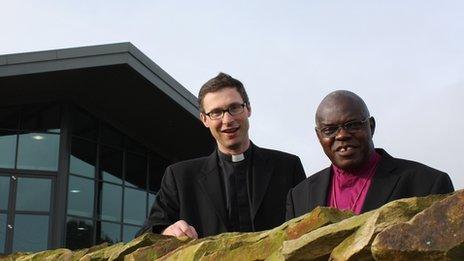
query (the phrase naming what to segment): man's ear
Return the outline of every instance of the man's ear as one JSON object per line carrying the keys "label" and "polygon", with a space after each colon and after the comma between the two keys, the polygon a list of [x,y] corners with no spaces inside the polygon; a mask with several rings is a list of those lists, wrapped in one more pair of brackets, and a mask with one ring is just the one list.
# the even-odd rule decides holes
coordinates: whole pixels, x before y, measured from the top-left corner
{"label": "man's ear", "polygon": [[205,127],[209,128],[209,124],[207,120],[207,116],[205,114],[201,113],[200,114],[200,118]]}
{"label": "man's ear", "polygon": [[369,120],[369,124],[371,132],[371,138],[374,134],[376,125],[374,117],[370,117]]}
{"label": "man's ear", "polygon": [[251,107],[249,104],[246,104],[247,112],[247,116],[250,117],[251,115],[251,110],[252,112]]}

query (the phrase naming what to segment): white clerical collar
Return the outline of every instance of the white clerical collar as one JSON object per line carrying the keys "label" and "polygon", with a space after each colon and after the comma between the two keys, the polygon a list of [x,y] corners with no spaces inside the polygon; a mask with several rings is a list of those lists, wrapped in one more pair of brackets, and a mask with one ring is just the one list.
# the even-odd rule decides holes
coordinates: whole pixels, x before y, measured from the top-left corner
{"label": "white clerical collar", "polygon": [[236,163],[244,161],[251,157],[251,145],[250,148],[245,151],[245,152],[238,154],[235,155],[227,154],[224,153],[219,150],[217,150],[219,158],[222,160],[229,162]]}
{"label": "white clerical collar", "polygon": [[241,154],[235,155],[231,155],[231,158],[232,162],[239,162],[245,159],[245,157],[243,153]]}

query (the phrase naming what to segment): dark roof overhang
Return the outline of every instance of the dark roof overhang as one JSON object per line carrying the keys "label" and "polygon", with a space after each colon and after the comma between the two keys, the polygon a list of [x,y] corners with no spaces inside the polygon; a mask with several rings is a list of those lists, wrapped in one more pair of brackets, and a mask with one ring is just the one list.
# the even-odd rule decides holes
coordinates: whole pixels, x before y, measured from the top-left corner
{"label": "dark roof overhang", "polygon": [[0,96],[1,104],[6,105],[28,103],[40,101],[67,101],[75,103],[106,121],[149,148],[177,160],[191,158],[210,153],[214,145],[214,140],[198,118],[199,112],[196,97],[130,43],[113,44],[36,52],[5,55],[0,55]]}

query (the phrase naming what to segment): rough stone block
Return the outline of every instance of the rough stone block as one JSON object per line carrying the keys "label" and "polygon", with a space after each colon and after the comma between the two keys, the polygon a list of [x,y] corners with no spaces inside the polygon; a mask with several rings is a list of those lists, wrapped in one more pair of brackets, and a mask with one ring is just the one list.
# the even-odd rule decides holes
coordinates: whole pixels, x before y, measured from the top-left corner
{"label": "rough stone block", "polygon": [[414,217],[410,221],[392,226],[379,233],[372,244],[372,250],[373,256],[377,260],[464,260],[464,190],[460,190],[445,199],[434,204]]}
{"label": "rough stone block", "polygon": [[276,228],[262,232],[248,233],[228,233],[193,241],[163,257],[162,260],[168,259],[187,260],[253,260],[276,259],[280,259],[280,250],[284,241],[297,238],[309,232],[329,224],[336,223],[352,216],[352,213],[324,207],[320,207],[307,214],[289,221]]}
{"label": "rough stone block", "polygon": [[402,199],[391,202],[376,210],[371,211],[375,213],[354,233],[347,238],[336,247],[333,250],[330,257],[333,260],[373,260],[371,252],[371,244],[377,234],[389,226],[408,221],[418,213],[432,205],[434,203],[446,197],[446,195],[437,195],[435,196]]}

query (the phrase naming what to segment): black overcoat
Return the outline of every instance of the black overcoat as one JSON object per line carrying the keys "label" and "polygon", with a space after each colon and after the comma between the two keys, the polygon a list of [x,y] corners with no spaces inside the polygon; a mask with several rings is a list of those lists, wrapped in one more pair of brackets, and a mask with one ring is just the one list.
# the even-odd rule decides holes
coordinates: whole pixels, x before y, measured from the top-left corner
{"label": "black overcoat", "polygon": [[[157,195],[149,216],[138,235],[150,230],[155,233],[159,233],[168,226],[179,220],[184,220],[195,228],[200,237],[215,235],[220,233],[227,232],[227,216],[225,198],[222,187],[218,163],[218,154],[216,150],[209,156],[176,163],[166,168],[160,190]],[[287,191],[306,178],[300,159],[294,155],[278,151],[260,148],[252,144],[253,154],[252,158],[251,205],[251,220],[254,231],[266,230],[277,226],[285,221],[286,201]]]}
{"label": "black overcoat", "polygon": [[[453,192],[454,188],[452,182],[447,174],[417,162],[391,157],[384,149],[375,149],[382,157],[378,165],[361,211],[363,213],[380,207],[386,203],[397,199],[410,197],[423,196],[434,194],[443,194]],[[300,216],[309,212],[318,206],[327,206],[327,195],[330,190],[331,172],[331,166],[309,177],[289,191],[287,198],[287,206],[286,219],[288,220]]]}

